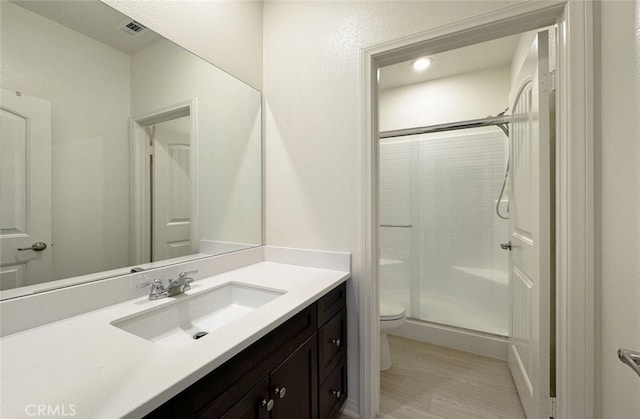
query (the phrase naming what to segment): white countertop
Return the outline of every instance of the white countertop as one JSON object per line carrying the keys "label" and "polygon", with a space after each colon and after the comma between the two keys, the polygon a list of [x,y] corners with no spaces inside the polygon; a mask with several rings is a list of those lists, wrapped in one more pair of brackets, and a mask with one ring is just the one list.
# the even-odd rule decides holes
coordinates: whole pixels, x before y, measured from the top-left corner
{"label": "white countertop", "polygon": [[187,295],[193,295],[231,281],[286,291],[283,295],[202,339],[177,346],[162,345],[145,340],[111,325],[112,321],[174,301],[182,296],[149,301],[145,296],[10,335],[0,339],[1,363],[0,417],[7,418],[31,417],[38,405],[45,405],[78,418],[138,418],[159,406],[281,324],[349,277],[349,272],[322,269],[268,262],[263,262],[195,281]]}

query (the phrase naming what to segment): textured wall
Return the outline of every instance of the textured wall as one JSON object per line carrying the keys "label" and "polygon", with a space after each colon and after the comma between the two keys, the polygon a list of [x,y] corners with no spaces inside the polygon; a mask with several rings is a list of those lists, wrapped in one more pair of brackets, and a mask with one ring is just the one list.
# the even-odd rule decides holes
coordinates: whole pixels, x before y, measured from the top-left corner
{"label": "textured wall", "polygon": [[616,350],[620,347],[640,351],[640,118],[640,9],[640,1],[631,1],[603,1],[601,8],[601,30],[602,37],[600,66],[601,76],[601,190],[601,249],[602,261],[601,282],[602,326],[601,361],[602,418],[640,418],[640,378],[616,358]]}

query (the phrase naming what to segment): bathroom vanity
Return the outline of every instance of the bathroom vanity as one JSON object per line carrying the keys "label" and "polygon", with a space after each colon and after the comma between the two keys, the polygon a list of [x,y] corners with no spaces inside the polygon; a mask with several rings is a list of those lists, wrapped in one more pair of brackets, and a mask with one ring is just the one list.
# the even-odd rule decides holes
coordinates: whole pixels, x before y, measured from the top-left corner
{"label": "bathroom vanity", "polygon": [[146,417],[150,419],[171,418],[181,419],[192,418],[328,418],[335,417],[347,396],[346,343],[346,289],[343,283],[243,351],[160,407]]}
{"label": "bathroom vanity", "polygon": [[[285,261],[287,252],[276,249],[262,248],[248,253],[260,255],[261,261],[214,274],[205,273],[212,262],[195,262],[179,269],[204,271],[205,278],[196,277],[191,289],[178,296],[151,301],[135,287],[145,279],[141,274],[112,280],[115,286],[135,290],[138,297],[4,336],[0,341],[2,349],[2,376],[0,417],[22,417],[38,406],[74,412],[77,417],[105,418],[218,418],[328,418],[336,415],[347,396],[346,315],[346,281],[349,277],[349,254],[341,254],[339,267],[318,265],[302,266],[299,260]],[[231,317],[217,315],[228,310],[246,310]],[[95,295],[97,284],[87,284],[87,296]],[[69,290],[57,290],[60,294],[71,295]],[[25,300],[23,312],[31,309]],[[27,298],[50,298],[44,295]],[[230,255],[219,258],[238,258]]]}

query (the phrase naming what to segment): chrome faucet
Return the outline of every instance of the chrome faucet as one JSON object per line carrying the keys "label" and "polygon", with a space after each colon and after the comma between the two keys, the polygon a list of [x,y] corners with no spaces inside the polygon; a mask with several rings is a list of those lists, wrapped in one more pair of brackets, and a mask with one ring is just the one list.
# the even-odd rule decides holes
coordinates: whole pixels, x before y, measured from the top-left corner
{"label": "chrome faucet", "polygon": [[151,287],[149,296],[149,300],[155,300],[167,297],[169,293],[165,290],[164,285],[160,279],[155,279],[155,280],[142,283],[135,286],[138,288],[143,288],[150,285]]}
{"label": "chrome faucet", "polygon": [[176,280],[169,279],[169,283],[166,289],[168,296],[173,296],[182,293],[191,289],[190,283],[194,282],[192,278],[187,275],[198,273],[198,269],[193,271],[181,272]]}
{"label": "chrome faucet", "polygon": [[185,292],[191,289],[190,283],[192,283],[194,279],[188,276],[199,272],[196,270],[193,271],[181,272],[176,279],[169,279],[168,285],[166,289],[161,279],[157,279],[143,283],[137,285],[137,288],[143,288],[150,285],[151,287],[149,296],[149,300],[155,300],[177,295]]}

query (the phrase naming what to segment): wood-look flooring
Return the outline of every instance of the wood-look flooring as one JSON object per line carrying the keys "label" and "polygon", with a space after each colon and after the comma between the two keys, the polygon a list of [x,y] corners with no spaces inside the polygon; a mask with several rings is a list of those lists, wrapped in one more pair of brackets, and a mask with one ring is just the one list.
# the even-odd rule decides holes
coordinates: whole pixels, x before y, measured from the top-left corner
{"label": "wood-look flooring", "polygon": [[506,362],[490,358],[394,336],[389,336],[393,363],[392,368],[381,373],[381,401],[379,419],[526,419],[525,415]]}

